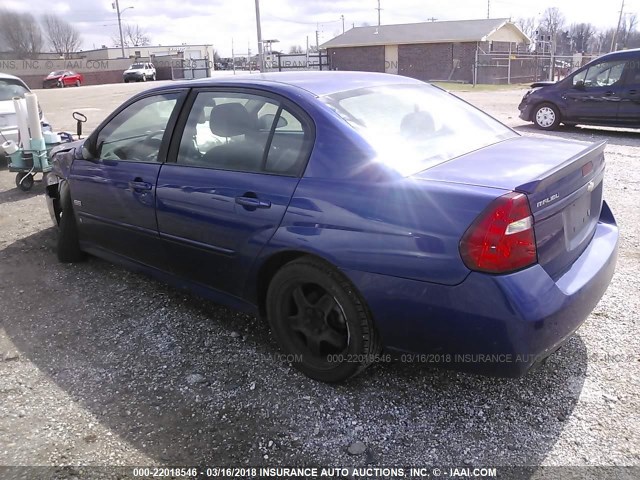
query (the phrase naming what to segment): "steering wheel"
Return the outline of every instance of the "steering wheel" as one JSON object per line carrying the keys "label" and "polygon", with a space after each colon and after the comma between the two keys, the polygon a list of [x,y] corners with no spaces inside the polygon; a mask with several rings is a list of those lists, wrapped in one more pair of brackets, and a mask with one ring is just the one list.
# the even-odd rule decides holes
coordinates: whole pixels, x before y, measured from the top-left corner
{"label": "steering wheel", "polygon": [[160,130],[157,130],[150,133],[146,135],[142,142],[143,143],[151,143],[151,140],[155,139],[153,138],[160,134],[164,134],[165,130],[163,129]]}

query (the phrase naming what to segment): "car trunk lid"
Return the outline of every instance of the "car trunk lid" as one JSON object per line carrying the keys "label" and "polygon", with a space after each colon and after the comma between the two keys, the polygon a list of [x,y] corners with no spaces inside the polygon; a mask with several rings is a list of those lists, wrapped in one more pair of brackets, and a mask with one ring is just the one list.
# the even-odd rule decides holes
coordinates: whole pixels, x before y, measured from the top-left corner
{"label": "car trunk lid", "polygon": [[586,248],[595,230],[602,206],[604,167],[604,150],[606,142],[591,144],[525,137],[517,137],[476,151],[431,168],[415,176],[421,179],[478,185],[526,194],[534,220],[534,228],[539,264],[555,279],[562,275]]}

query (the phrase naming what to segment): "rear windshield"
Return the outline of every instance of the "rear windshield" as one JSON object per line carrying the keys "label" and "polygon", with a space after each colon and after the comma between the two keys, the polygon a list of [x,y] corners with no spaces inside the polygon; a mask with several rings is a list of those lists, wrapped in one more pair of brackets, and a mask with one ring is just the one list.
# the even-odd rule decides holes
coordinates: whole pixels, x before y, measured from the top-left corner
{"label": "rear windshield", "polygon": [[513,131],[488,115],[434,86],[427,84],[403,84],[368,87],[336,93],[321,98],[358,132],[378,152],[377,161],[387,164],[402,174],[408,176],[464,154],[518,135]]}
{"label": "rear windshield", "polygon": [[131,65],[130,69],[142,69],[144,68],[144,64],[135,64]]}
{"label": "rear windshield", "polygon": [[10,100],[14,97],[24,97],[24,94],[29,91],[20,81],[11,79],[0,79],[0,101],[5,101]]}

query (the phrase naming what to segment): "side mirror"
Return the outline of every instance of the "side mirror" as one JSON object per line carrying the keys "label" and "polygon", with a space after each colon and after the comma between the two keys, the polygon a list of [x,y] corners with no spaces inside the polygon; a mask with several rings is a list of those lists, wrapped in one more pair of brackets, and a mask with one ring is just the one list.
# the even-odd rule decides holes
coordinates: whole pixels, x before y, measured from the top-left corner
{"label": "side mirror", "polygon": [[580,80],[579,80],[574,84],[574,88],[580,90],[584,90],[585,88],[585,86],[584,81]]}

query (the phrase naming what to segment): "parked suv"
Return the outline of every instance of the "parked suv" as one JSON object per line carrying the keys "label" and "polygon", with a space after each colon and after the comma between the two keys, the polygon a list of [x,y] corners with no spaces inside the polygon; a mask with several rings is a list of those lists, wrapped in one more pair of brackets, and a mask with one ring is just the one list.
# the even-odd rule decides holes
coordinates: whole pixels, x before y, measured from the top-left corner
{"label": "parked suv", "polygon": [[558,82],[538,82],[531,85],[531,89],[524,96],[519,106],[521,119],[532,122],[539,128],[545,130],[553,130],[561,123],[568,125],[584,124],[593,125],[631,127],[640,128],[640,49],[615,52],[599,57]]}
{"label": "parked suv", "polygon": [[139,81],[156,80],[156,71],[154,65],[151,63],[133,63],[128,69],[123,72],[123,79],[126,84],[130,81]]}

